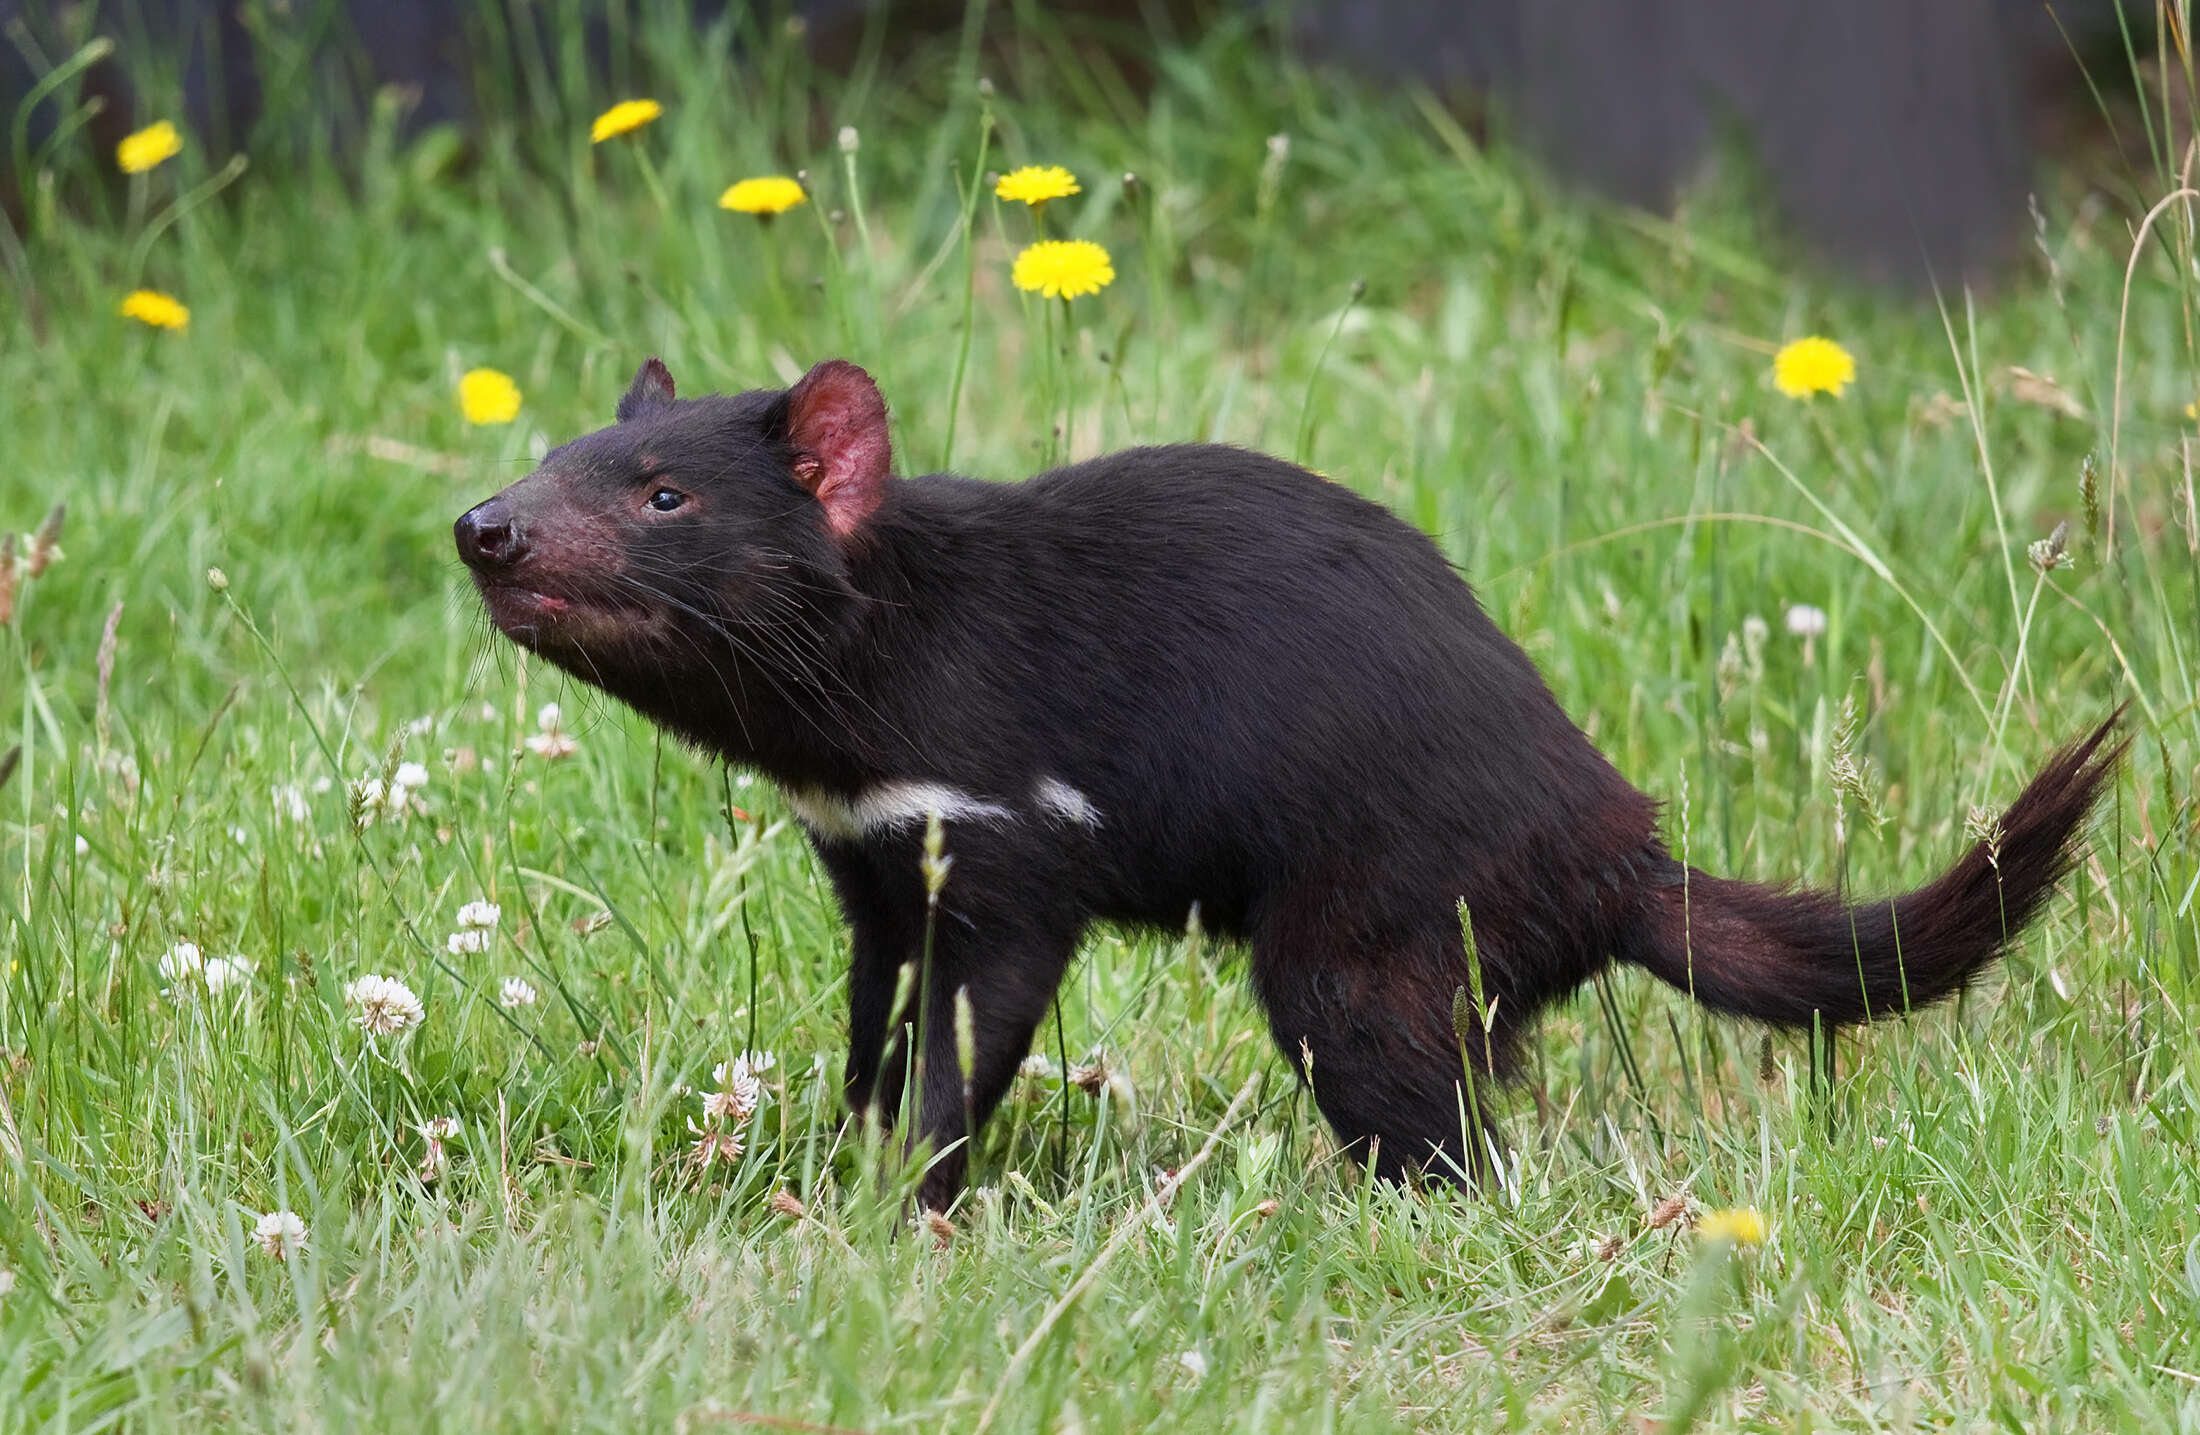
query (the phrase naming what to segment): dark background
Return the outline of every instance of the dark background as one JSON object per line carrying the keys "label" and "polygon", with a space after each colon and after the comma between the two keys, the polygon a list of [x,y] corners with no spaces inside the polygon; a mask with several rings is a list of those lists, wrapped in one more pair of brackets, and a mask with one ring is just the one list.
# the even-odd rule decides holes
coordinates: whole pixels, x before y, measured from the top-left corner
{"label": "dark background", "polygon": [[[1664,210],[1718,140],[1731,135],[1756,161],[1779,218],[1807,250],[1862,278],[1907,286],[1988,280],[2026,232],[2026,199],[2041,158],[2099,128],[2100,106],[2089,86],[2129,89],[2133,56],[2153,47],[2154,6],[2116,0],[1620,0],[1256,0],[1275,22],[1263,30],[1325,68],[1383,82],[1423,82],[1472,122],[1518,135],[1563,175],[1619,201]],[[605,4],[504,0],[287,0],[285,34],[304,37],[306,64],[289,55],[277,83],[313,87],[316,119],[345,145],[377,87],[396,83],[417,97],[410,124],[471,123],[480,66],[512,59],[483,51],[543,42],[539,26],[583,14],[593,56],[607,53]],[[116,56],[85,75],[82,88],[107,102],[90,129],[104,148],[142,121],[129,78],[149,55],[181,68],[194,136],[217,151],[264,143],[269,59],[254,43],[246,0],[130,0],[102,5],[0,0],[0,114],[12,118],[38,76],[96,30],[117,40]],[[791,6],[748,0],[686,0],[699,25],[735,14],[764,25],[798,16],[821,63],[847,63],[874,27],[947,32],[963,21],[959,0],[801,0]],[[1186,33],[1228,11],[1178,0],[1083,0],[1047,10],[1119,52],[1132,73],[1156,34]],[[32,150],[62,113],[51,101],[29,115]],[[18,193],[17,177],[0,170],[0,195]]]}

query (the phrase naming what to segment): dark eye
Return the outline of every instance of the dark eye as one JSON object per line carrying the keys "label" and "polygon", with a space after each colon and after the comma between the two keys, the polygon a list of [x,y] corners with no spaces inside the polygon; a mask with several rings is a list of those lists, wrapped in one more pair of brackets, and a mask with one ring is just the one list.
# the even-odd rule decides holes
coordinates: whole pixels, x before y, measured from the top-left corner
{"label": "dark eye", "polygon": [[648,504],[652,509],[663,512],[669,512],[680,508],[686,501],[686,495],[667,488],[659,488],[653,492],[648,500]]}

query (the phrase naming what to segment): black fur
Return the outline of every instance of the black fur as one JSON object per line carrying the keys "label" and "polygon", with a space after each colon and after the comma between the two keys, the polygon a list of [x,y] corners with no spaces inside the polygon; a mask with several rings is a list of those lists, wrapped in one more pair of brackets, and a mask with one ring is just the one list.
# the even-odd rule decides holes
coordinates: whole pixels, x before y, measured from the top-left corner
{"label": "black fur", "polygon": [[[493,617],[508,635],[725,760],[758,768],[795,793],[852,799],[892,782],[928,781],[1011,813],[952,821],[929,980],[929,1028],[913,1134],[940,1152],[922,1199],[944,1208],[962,1183],[965,1107],[952,1030],[953,993],[967,986],[977,1020],[974,1110],[981,1121],[1005,1092],[1087,924],[1097,919],[1180,929],[1195,903],[1206,928],[1246,941],[1273,1034],[1345,1144],[1385,1174],[1470,1172],[1482,1154],[1463,1126],[1454,996],[1471,984],[1456,904],[1469,906],[1493,1029],[1470,1032],[1468,1059],[1503,1076],[1534,1014],[1616,960],[1637,963],[1717,1009],[1793,1027],[1894,1013],[1960,989],[2040,908],[2066,865],[2071,841],[2122,750],[2109,723],[2053,760],[2008,812],[1995,850],[1976,847],[1936,883],[1888,903],[1779,891],[1683,869],[1657,837],[1657,809],[1598,754],[1427,537],[1366,500],[1282,461],[1219,446],[1142,448],[1004,485],[942,475],[887,481],[884,410],[862,371],[835,361],[790,390],[674,402],[660,365],[638,377],[629,420],[554,450],[536,473],[460,518],[458,537]],[[904,1083],[895,978],[923,947],[922,817],[858,836],[811,829],[854,934],[847,1094],[892,1116]],[[1047,778],[1085,795],[1098,821],[1035,800]]]}

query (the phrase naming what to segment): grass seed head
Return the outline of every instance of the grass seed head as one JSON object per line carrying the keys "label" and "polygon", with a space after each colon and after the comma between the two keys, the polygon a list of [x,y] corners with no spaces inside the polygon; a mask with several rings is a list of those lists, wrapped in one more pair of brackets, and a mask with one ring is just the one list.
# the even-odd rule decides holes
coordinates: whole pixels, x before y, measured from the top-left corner
{"label": "grass seed head", "polygon": [[28,552],[28,576],[34,579],[42,576],[49,565],[64,556],[58,546],[66,514],[66,503],[56,503],[32,537]]}

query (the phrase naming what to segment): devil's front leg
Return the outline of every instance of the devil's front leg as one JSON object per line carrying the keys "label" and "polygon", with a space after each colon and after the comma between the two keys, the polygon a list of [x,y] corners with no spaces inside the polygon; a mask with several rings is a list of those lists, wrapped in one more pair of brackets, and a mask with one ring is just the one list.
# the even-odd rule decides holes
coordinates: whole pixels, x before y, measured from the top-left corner
{"label": "devil's front leg", "polygon": [[[915,1119],[908,1123],[909,1150],[929,1162],[918,1192],[923,1209],[946,1211],[963,1188],[971,1142],[1012,1085],[1076,947],[1076,928],[1049,928],[1026,922],[1001,922],[954,931],[936,930],[927,976],[921,979],[900,1024],[907,1040],[893,1044],[888,1063],[890,1076],[901,1077],[895,1058],[903,1048],[916,1054],[908,1085],[918,1101]],[[968,1001],[970,1049],[965,1054],[958,1031],[958,993]]]}
{"label": "devil's front leg", "polygon": [[851,843],[816,843],[851,929],[852,944],[848,983],[848,1045],[844,1076],[844,1097],[851,1111],[868,1119],[882,1119],[890,1125],[898,1111],[902,1094],[900,1080],[882,1085],[880,1078],[889,1038],[894,998],[903,966],[917,961],[921,943],[921,908],[912,912],[905,892],[898,894],[884,872],[875,868],[864,849]]}
{"label": "devil's front leg", "polygon": [[[906,1148],[929,1161],[918,1195],[925,1209],[946,1210],[962,1187],[970,1139],[1007,1092],[1075,950],[1083,922],[1058,862],[1025,832],[1008,833],[972,826],[948,830],[948,876],[933,905],[921,876],[921,838],[867,843],[863,852],[828,862],[856,935],[850,987],[849,1099],[858,1112],[877,1111],[890,1123],[902,1112],[905,1094],[915,1102],[914,1116],[903,1122]],[[968,1003],[971,1046],[967,1072],[958,1037],[958,996]],[[889,1011],[905,965],[912,968],[900,1010]],[[842,867],[859,887],[851,891]]]}

